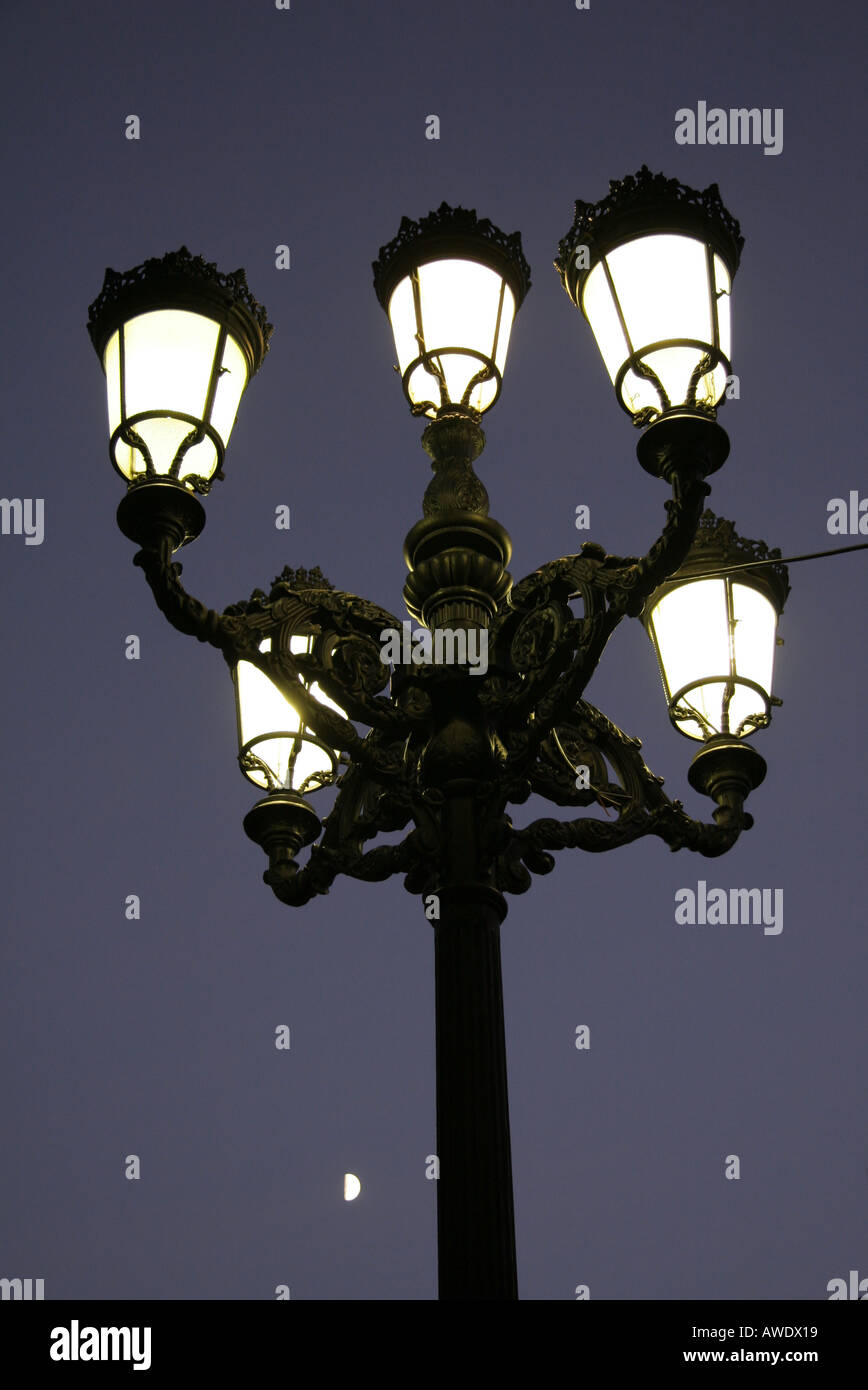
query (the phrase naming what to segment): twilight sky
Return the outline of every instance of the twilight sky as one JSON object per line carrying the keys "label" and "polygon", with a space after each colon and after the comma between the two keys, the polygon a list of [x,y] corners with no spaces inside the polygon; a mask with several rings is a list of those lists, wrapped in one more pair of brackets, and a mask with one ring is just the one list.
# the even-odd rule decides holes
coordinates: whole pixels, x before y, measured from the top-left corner
{"label": "twilight sky", "polygon": [[[417,219],[446,199],[521,233],[534,284],[515,322],[501,401],[486,418],[487,449],[476,467],[512,540],[514,581],[590,538],[618,554],[643,553],[662,527],[668,487],[645,474],[590,332],[550,266],[578,197],[593,201],[643,163],[701,189],[715,181],[746,239],[733,297],[733,364],[742,394],[720,411],[733,451],[712,482],[711,507],[788,556],[861,539],[827,534],[828,500],[867,492],[859,373],[864,367],[864,14],[848,3],[594,0],[581,12],[571,0],[439,0],[438,4],[156,0],[143,5],[3,3],[2,147],[5,353],[0,493],[44,502],[44,539],[1,534],[4,759],[0,795],[3,889],[0,1276],[44,1278],[46,1298],[270,1299],[286,1283],[293,1299],[431,1299],[436,1296],[434,1095],[433,935],[399,878],[374,886],[345,879],[302,911],[282,907],[260,880],[265,861],[240,824],[257,794],[237,770],[232,682],[220,654],[174,632],[159,613],[113,517],[124,487],[108,461],[104,379],[84,326],[107,265],[121,271],[184,244],[227,271],[242,265],[275,326],[270,353],[244,398],[202,537],[181,554],[187,588],[219,610],[268,585],[284,565],[320,565],[335,585],[404,615],[402,538],[418,517],[430,467],[394,372],[391,331],[372,289],[370,264],[406,214]],[[511,908],[502,932],[520,1297],[568,1301],[586,1283],[592,1299],[826,1299],[829,1280],[868,1268],[868,1102],[866,1098],[864,819],[867,552],[792,566],[774,687],[784,703],[755,741],[770,770],[748,805],[757,823],[728,856],[711,862],[651,838],[602,856],[569,852]],[[694,746],[670,728],[651,644],[636,621],[615,634],[586,695],[643,744],[646,761],[694,816],[711,815],[685,778]],[[675,893],[698,884],[783,890],[783,930],[675,924]],[[676,144],[676,111],[699,105],[783,110],[782,147]],[[343,1202],[344,1172],[360,1176],[362,1196]],[[274,1049],[277,1025],[291,1027],[291,1050]],[[574,529],[577,504],[590,506],[590,531]],[[291,506],[291,531],[274,528],[278,505]],[[141,919],[124,918],[128,894],[140,895]],[[275,246],[286,243],[292,269],[275,269]],[[531,803],[513,812],[519,826],[543,812]],[[590,1050],[573,1046],[578,1024],[590,1026]],[[140,637],[141,659],[125,659],[127,635]],[[124,1177],[129,1154],[141,1157],[141,1179]],[[140,117],[141,139],[124,138],[128,115]],[[729,1154],[741,1159],[739,1181],[723,1176]],[[428,115],[440,116],[440,140],[425,139]]]}

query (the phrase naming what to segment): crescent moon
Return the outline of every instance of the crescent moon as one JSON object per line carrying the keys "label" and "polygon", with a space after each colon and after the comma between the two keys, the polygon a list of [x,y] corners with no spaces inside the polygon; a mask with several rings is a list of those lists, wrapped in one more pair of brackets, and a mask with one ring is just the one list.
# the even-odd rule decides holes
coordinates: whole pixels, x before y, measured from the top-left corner
{"label": "crescent moon", "polygon": [[345,1173],[344,1178],[344,1200],[349,1202],[355,1200],[361,1191],[361,1183],[358,1177],[351,1173]]}

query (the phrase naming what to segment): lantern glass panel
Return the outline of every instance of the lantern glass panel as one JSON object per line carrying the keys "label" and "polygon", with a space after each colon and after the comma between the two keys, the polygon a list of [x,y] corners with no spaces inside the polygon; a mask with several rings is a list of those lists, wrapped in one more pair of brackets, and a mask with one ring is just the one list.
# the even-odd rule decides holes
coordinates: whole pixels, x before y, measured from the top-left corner
{"label": "lantern glass panel", "polygon": [[[309,778],[314,778],[310,790],[330,779],[337,758],[312,740],[293,705],[264,673],[250,663],[242,660],[237,663],[236,674],[240,748],[254,742],[249,752],[266,764],[276,785],[298,792]],[[312,637],[295,636],[290,639],[290,650],[293,655],[308,654],[312,646]],[[320,703],[340,714],[344,712],[321,689],[317,683],[312,683],[309,691]],[[266,788],[270,785],[263,769],[245,769],[245,774],[255,785]],[[260,642],[260,651],[271,651],[271,637]]]}
{"label": "lantern glass panel", "polygon": [[[727,619],[725,584],[723,578],[684,583],[663,596],[653,610],[651,618],[668,701],[686,685],[704,676],[726,676],[730,670],[729,629]],[[710,723],[715,724],[715,701],[719,716],[721,687],[703,686],[690,692],[686,702],[695,707]],[[703,737],[701,724],[697,721],[681,731],[693,737]]]}
{"label": "lantern glass panel", "polygon": [[[705,243],[689,236],[666,233],[640,237],[617,246],[592,268],[583,287],[582,305],[596,338],[612,383],[632,353],[638,353],[658,376],[673,407],[687,403],[691,376],[707,347],[719,346],[728,360],[730,343],[729,294],[732,284],[721,257],[713,255],[714,286],[709,284]],[[655,386],[631,369],[626,372],[620,389],[624,402],[632,413],[649,406],[660,410],[660,398]],[[726,368],[720,363],[698,380],[696,402],[714,406],[722,396],[726,386]],[[702,346],[670,346],[644,351],[654,344],[676,339],[694,339]],[[716,296],[718,326],[716,330],[711,296]]]}
{"label": "lantern glass panel", "polygon": [[220,363],[218,379],[211,412],[210,422],[223,443],[225,449],[234,426],[240,401],[248,380],[246,359],[238,344],[232,336],[227,334]]}
{"label": "lantern glass panel", "polygon": [[[772,690],[772,686],[777,620],[777,615],[771,602],[751,586],[735,582],[732,586],[734,623],[734,654],[737,673],[755,682],[769,695]],[[751,709],[746,711],[732,722],[733,730]]]}
{"label": "lantern glass panel", "polygon": [[[650,614],[650,626],[660,662],[667,699],[670,704],[678,695],[677,708],[693,708],[702,718],[675,718],[680,731],[690,737],[704,739],[718,733],[752,733],[752,720],[766,714],[764,696],[744,681],[754,682],[767,698],[771,695],[777,616],[773,603],[751,586],[721,577],[688,581],[664,594]],[[730,698],[726,705],[727,689],[731,681]]]}
{"label": "lantern glass panel", "polygon": [[732,280],[726,265],[716,253],[713,258],[719,339],[719,346],[726,360],[731,362],[732,352],[731,329],[731,300]]}
{"label": "lantern glass panel", "polygon": [[[206,410],[220,328],[218,322],[195,313],[178,310],[155,310],[132,318],[111,336],[104,353],[110,433],[121,423],[123,398],[126,420],[146,411],[166,412],[175,411],[193,419],[184,421],[163,413],[135,422],[133,427],[149,449],[156,474],[168,475],[179,446],[199,421],[212,424],[225,448],[231,433],[240,399],[247,382],[247,365],[237,342],[227,334],[217,370],[219,374],[209,419]],[[214,442],[208,436],[185,452],[177,476],[181,479],[195,474],[210,479],[220,462]],[[115,459],[121,472],[131,480],[147,471],[142,453],[119,438],[115,444]],[[124,376],[121,384],[120,332],[123,336]]]}
{"label": "lantern glass panel", "polygon": [[[394,289],[388,307],[401,374],[424,351],[438,353],[447,348],[469,348],[489,359],[503,372],[515,309],[514,295],[497,272],[473,260],[443,259],[418,266],[418,312],[412,277],[406,276]],[[444,352],[440,359],[451,404],[459,404],[470,381],[484,366],[479,357],[460,352]],[[408,390],[414,404],[433,399],[439,405],[439,386],[429,370],[421,364],[409,375]],[[493,403],[498,390],[496,379],[476,385],[468,404],[481,413]],[[421,322],[422,345],[418,340]]]}

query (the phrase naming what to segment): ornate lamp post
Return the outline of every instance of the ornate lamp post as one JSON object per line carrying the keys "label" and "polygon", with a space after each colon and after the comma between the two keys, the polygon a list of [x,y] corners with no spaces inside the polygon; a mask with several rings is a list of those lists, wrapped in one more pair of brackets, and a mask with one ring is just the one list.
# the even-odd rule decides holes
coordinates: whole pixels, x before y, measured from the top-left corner
{"label": "ornate lamp post", "polygon": [[[769,721],[773,633],[788,588],[785,567],[720,577],[736,539],[730,523],[700,522],[711,473],[723,464],[730,445],[715,417],[729,369],[729,295],[742,241],[714,186],[701,194],[642,169],[595,205],[576,203],[576,218],[555,262],[565,287],[592,323],[620,403],[641,428],[639,463],[672,486],[665,527],[644,557],[617,557],[590,543],[512,585],[509,535],[489,514],[488,494],[472,468],[486,441],[479,421],[500,395],[511,324],[531,281],[519,238],[446,203],[417,223],[406,219],[373,266],[376,292],[392,323],[403,388],[414,414],[429,418],[421,441],[434,466],[420,519],[405,538],[405,602],[418,630],[361,598],[334,590],[319,570],[284,570],[270,589],[217,614],[186,593],[171,554],[201,532],[205,512],[195,496],[217,475],[244,385],[261,363],[271,329],[239,270],[229,277],[184,250],[120,276],[110,270],[88,326],[107,375],[112,459],[130,484],[117,516],[162,610],[175,627],[219,648],[234,672],[242,772],[267,793],[245,817],[245,829],[269,856],[265,879],[281,902],[297,907],[326,891],[339,873],[375,881],[399,872],[435,930],[439,1289],[441,1299],[516,1299],[517,1289],[499,933],[508,893],[524,893],[564,847],[609,850],[648,834],[709,856],[723,854],[752,823],[743,802],[766,768],[745,737]],[[625,616],[643,617],[657,650],[673,723],[702,744],[688,776],[715,804],[714,823],[699,823],[665,795],[631,739],[582,697],[612,631]],[[577,812],[599,803],[618,809],[614,821],[582,815],[515,826],[506,810],[534,792]],[[307,798],[336,781],[334,808],[321,820]],[[404,830],[402,842],[365,848],[380,833]]]}

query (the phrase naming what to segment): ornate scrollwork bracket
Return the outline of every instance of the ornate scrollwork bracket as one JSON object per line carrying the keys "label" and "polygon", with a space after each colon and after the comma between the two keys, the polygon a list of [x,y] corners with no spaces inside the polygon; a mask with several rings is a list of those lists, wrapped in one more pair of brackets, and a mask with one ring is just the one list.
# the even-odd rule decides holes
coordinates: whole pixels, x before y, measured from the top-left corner
{"label": "ornate scrollwork bracket", "polygon": [[[411,569],[405,594],[411,613],[438,628],[450,617],[458,627],[483,629],[489,662],[484,675],[413,665],[392,669],[382,661],[382,633],[402,628],[395,616],[366,600],[335,590],[319,570],[284,569],[270,587],[218,613],[187,593],[172,552],[201,527],[193,494],[150,493],[146,515],[138,501],[128,530],[143,547],[136,555],[161,610],[176,629],[220,650],[228,662],[250,661],[293,703],[305,725],[328,747],[339,751],[344,766],[332,809],[322,822],[301,795],[276,788],[249,813],[244,826],[270,857],[265,879],[280,901],[296,907],[327,891],[339,873],[372,882],[400,872],[410,893],[426,893],[447,876],[446,845],[454,835],[456,804],[473,832],[469,862],[475,881],[514,894],[528,890],[532,874],[550,872],[557,849],[608,850],[652,833],[670,845],[714,857],[725,852],[752,822],[743,800],[765,773],[761,757],[738,740],[710,740],[693,761],[690,784],[716,801],[713,825],[692,820],[642,760],[639,740],[629,737],[582,697],[610,636],[624,616],[638,616],[651,592],[682,565],[693,542],[709,489],[704,477],[718,465],[723,449],[719,425],[697,417],[657,421],[638,446],[646,466],[670,482],[664,529],[643,557],[618,557],[589,542],[578,553],[546,564],[510,590],[508,534],[488,516],[488,497],[471,467],[485,440],[472,412],[452,407],[428,425],[423,439],[435,468],[420,520],[404,547]],[[561,822],[547,817],[516,829],[505,810],[534,792],[557,805],[603,812]],[[284,639],[261,651],[264,637],[301,631],[312,637],[309,652],[293,653]],[[399,843],[367,847],[378,835],[406,831]],[[310,693],[315,682],[343,713],[326,707]]]}

